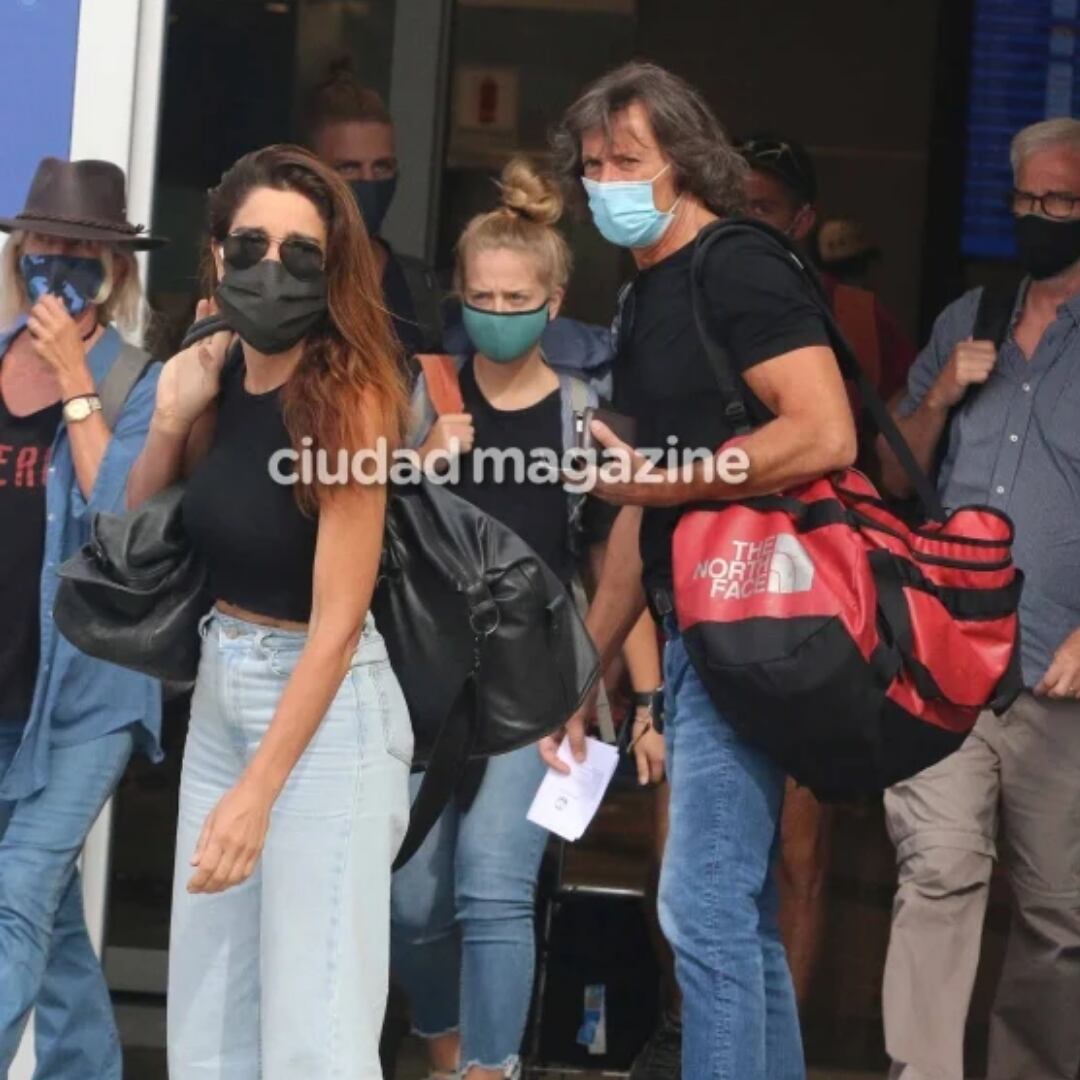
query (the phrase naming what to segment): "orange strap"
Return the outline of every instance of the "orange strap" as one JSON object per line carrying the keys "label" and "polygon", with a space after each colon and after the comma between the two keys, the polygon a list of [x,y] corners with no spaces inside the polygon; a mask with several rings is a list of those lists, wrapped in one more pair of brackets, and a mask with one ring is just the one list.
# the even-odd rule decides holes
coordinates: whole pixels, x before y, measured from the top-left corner
{"label": "orange strap", "polygon": [[838,283],[833,294],[833,310],[839,326],[853,349],[864,374],[876,388],[881,385],[881,351],[878,333],[874,294],[868,290]]}
{"label": "orange strap", "polygon": [[418,354],[417,358],[424,376],[428,394],[437,415],[464,413],[464,404],[460,388],[458,368],[454,358],[445,354]]}

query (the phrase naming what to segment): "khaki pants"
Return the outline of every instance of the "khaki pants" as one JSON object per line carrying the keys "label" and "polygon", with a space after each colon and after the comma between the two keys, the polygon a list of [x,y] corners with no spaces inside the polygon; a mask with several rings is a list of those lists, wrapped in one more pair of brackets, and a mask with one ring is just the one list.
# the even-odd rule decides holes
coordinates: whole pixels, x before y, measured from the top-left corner
{"label": "khaki pants", "polygon": [[960,751],[911,780],[896,785],[885,794],[887,825],[897,852],[899,875],[883,989],[885,1036],[894,1080],[963,1080],[963,1035],[976,971],[992,866],[1000,848],[1014,895],[1014,914],[1004,969],[991,1016],[988,1080],[1075,1080],[1080,1062],[1080,703],[1053,701],[1024,694],[1002,718],[985,712]]}

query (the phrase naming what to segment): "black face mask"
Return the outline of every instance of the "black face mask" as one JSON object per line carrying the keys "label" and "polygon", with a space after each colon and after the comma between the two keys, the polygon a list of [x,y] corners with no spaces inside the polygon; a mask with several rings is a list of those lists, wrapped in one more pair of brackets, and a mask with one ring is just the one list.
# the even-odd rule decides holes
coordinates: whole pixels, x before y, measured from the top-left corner
{"label": "black face mask", "polygon": [[324,271],[310,279],[301,279],[291,274],[279,261],[264,259],[250,267],[238,269],[227,266],[224,277],[216,292],[216,300],[229,325],[250,346],[266,356],[287,352],[319,324],[327,312],[327,281]]}
{"label": "black face mask", "polygon": [[1017,217],[1015,221],[1015,234],[1020,265],[1035,281],[1053,277],[1067,269],[1080,259],[1080,220],[1058,221],[1032,214]]}
{"label": "black face mask", "polygon": [[379,236],[383,221],[396,192],[397,174],[391,177],[377,180],[356,180],[349,183],[363,218],[365,226],[370,236]]}

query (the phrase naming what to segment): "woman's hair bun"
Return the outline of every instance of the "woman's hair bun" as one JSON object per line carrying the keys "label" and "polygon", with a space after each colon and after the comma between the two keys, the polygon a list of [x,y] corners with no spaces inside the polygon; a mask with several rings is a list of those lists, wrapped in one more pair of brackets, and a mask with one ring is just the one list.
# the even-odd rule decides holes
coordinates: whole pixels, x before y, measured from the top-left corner
{"label": "woman's hair bun", "polygon": [[529,160],[518,157],[511,160],[504,168],[498,185],[503,206],[539,225],[553,226],[561,219],[564,205],[561,191],[554,181],[541,175]]}

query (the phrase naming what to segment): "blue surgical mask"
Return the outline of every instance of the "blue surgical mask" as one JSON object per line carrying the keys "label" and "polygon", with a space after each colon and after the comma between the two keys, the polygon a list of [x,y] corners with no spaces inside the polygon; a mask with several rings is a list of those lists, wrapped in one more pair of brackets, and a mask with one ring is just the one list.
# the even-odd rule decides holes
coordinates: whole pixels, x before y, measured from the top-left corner
{"label": "blue surgical mask", "polygon": [[636,181],[597,182],[585,177],[583,181],[594,222],[601,235],[610,242],[623,248],[647,248],[658,242],[674,220],[674,207],[667,212],[656,209],[652,186],[671,166],[667,165],[652,180]]}
{"label": "blue surgical mask", "polygon": [[50,254],[23,254],[20,259],[19,265],[31,304],[35,304],[45,295],[51,294],[60,298],[71,316],[78,317],[91,305],[98,302],[105,278],[105,269],[100,259]]}
{"label": "blue surgical mask", "polygon": [[378,236],[386,214],[395,195],[398,179],[396,174],[392,177],[374,180],[360,180],[350,181],[349,185],[360,210],[367,231],[370,236]]}
{"label": "blue surgical mask", "polygon": [[543,305],[533,311],[519,312],[495,312],[476,308],[463,303],[463,321],[465,330],[478,353],[497,363],[510,363],[528,354],[540,340],[549,322],[549,305],[546,300]]}

